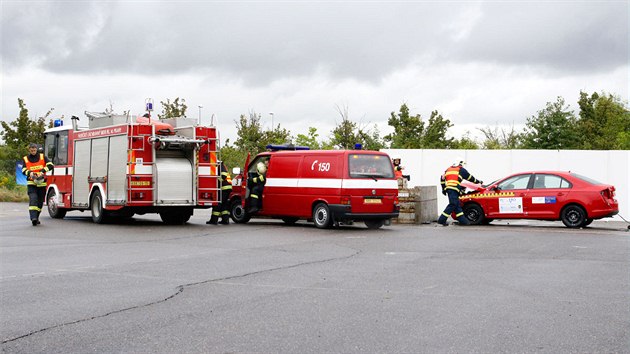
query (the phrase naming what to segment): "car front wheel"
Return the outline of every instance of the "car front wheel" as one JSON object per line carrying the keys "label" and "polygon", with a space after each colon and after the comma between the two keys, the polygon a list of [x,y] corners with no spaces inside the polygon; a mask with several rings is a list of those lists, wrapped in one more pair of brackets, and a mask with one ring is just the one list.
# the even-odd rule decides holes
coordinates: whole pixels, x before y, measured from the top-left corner
{"label": "car front wheel", "polygon": [[586,213],[583,208],[577,205],[569,205],[562,210],[561,215],[561,219],[565,226],[571,228],[578,228],[582,226],[586,221]]}
{"label": "car front wheel", "polygon": [[469,221],[471,225],[479,225],[484,223],[485,215],[482,207],[476,204],[468,204],[463,206],[463,211],[465,216]]}

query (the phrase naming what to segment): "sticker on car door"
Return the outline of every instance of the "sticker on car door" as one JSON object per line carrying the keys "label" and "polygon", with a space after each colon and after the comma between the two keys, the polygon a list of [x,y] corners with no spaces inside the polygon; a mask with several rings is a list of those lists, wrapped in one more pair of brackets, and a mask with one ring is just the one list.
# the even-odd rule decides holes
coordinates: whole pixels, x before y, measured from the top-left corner
{"label": "sticker on car door", "polygon": [[514,197],[512,198],[499,198],[499,213],[523,213],[523,205],[521,197]]}

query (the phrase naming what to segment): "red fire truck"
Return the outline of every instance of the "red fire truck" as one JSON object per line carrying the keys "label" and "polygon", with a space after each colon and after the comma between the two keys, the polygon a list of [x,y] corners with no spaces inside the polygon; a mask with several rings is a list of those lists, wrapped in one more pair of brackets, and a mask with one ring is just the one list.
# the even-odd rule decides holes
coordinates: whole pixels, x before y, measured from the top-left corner
{"label": "red fire truck", "polygon": [[89,128],[78,128],[78,117],[72,117],[72,125],[50,128],[45,133],[45,154],[55,165],[54,171],[49,172],[46,199],[48,211],[52,218],[63,218],[68,211],[77,210],[83,211],[90,210],[94,223],[102,223],[118,218],[131,218],[134,214],[157,213],[166,224],[182,224],[187,222],[196,208],[208,208],[218,205],[220,195],[217,182],[218,135],[215,126],[200,126],[195,119],[179,118],[158,121],[147,115],[136,117],[128,114],[116,115],[111,112],[99,113],[85,112],[89,120]]}

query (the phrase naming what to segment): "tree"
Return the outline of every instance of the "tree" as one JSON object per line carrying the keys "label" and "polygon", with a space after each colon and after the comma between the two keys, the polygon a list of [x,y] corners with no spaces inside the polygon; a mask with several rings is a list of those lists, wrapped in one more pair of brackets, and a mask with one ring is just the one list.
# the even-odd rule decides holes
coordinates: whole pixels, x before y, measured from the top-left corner
{"label": "tree", "polygon": [[565,100],[559,96],[555,102],[548,102],[545,109],[538,111],[537,115],[527,119],[526,130],[522,137],[522,147],[528,149],[573,149],[578,148],[579,144],[577,140],[576,119],[569,106],[565,104]]}
{"label": "tree", "polygon": [[300,134],[296,135],[295,144],[299,146],[307,146],[311,149],[321,149],[322,144],[317,140],[319,135],[317,132],[317,128],[313,127],[308,127],[308,135]]}
{"label": "tree", "polygon": [[186,111],[188,107],[185,103],[185,99],[181,99],[178,97],[171,102],[167,98],[166,102],[160,101],[162,108],[162,113],[157,115],[159,119],[165,119],[179,117],[185,117]]}
{"label": "tree", "polygon": [[272,128],[274,130],[263,131],[261,125],[261,116],[252,110],[248,115],[241,115],[238,122],[236,120],[237,136],[235,143],[236,148],[248,153],[254,155],[266,150],[266,146],[270,144],[286,144],[291,142],[291,134],[287,129],[281,128],[280,124]]}
{"label": "tree", "polygon": [[464,136],[459,139],[455,139],[450,146],[454,149],[473,150],[479,149],[479,145],[475,139],[471,137],[470,138],[470,133],[468,130],[464,135]]}
{"label": "tree", "polygon": [[364,149],[377,151],[386,147],[384,143],[382,138],[380,137],[380,133],[376,124],[374,124],[373,129],[362,129],[360,127],[357,131],[357,136]]}
{"label": "tree", "polygon": [[0,134],[5,142],[2,148],[2,164],[1,169],[12,174],[15,172],[15,162],[25,155],[27,151],[28,144],[32,142],[39,144],[44,144],[44,138],[43,134],[46,128],[45,122],[47,118],[51,113],[53,109],[49,110],[45,116],[34,119],[29,118],[28,111],[24,102],[21,98],[18,98],[18,103],[20,110],[19,116],[16,120],[9,123],[2,121],[1,123],[3,130]]}
{"label": "tree", "polygon": [[499,128],[498,123],[494,128],[487,126],[483,128],[477,128],[484,134],[485,138],[481,146],[485,149],[518,149],[520,146],[521,135],[517,133],[514,129],[514,125],[513,124],[509,131],[503,128]]}
{"label": "tree", "polygon": [[336,106],[336,108],[341,117],[341,122],[333,129],[332,134],[331,141],[332,145],[337,147],[341,149],[353,149],[355,144],[359,142],[359,138],[355,132],[357,129],[357,125],[349,119],[349,115],[347,106],[342,107]]}
{"label": "tree", "polygon": [[580,148],[605,150],[614,149],[626,149],[630,148],[630,112],[624,103],[617,97],[610,94],[602,93],[601,95],[594,93],[590,96],[586,93],[581,91],[578,103],[580,109],[579,116],[580,118],[577,123],[577,133],[579,137],[580,144]]}
{"label": "tree", "polygon": [[405,149],[422,148],[422,144],[424,131],[424,124],[419,114],[415,116],[410,116],[409,109],[405,103],[403,103],[400,108],[398,114],[392,111],[390,117],[388,120],[388,125],[394,127],[394,132],[385,136],[383,140],[390,142],[390,148]]}
{"label": "tree", "polygon": [[431,113],[429,121],[422,138],[422,148],[429,149],[445,149],[452,148],[454,138],[447,138],[446,134],[449,128],[453,126],[449,119],[444,119],[440,113],[436,110]]}

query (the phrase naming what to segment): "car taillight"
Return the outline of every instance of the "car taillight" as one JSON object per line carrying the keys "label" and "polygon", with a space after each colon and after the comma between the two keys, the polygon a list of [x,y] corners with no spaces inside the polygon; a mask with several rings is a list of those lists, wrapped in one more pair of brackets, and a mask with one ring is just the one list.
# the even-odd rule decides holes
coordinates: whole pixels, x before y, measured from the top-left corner
{"label": "car taillight", "polygon": [[397,194],[395,197],[394,195],[394,205],[397,205],[395,206],[399,205],[399,198]]}
{"label": "car taillight", "polygon": [[351,205],[351,200],[349,196],[342,196],[340,201],[342,205]]}

